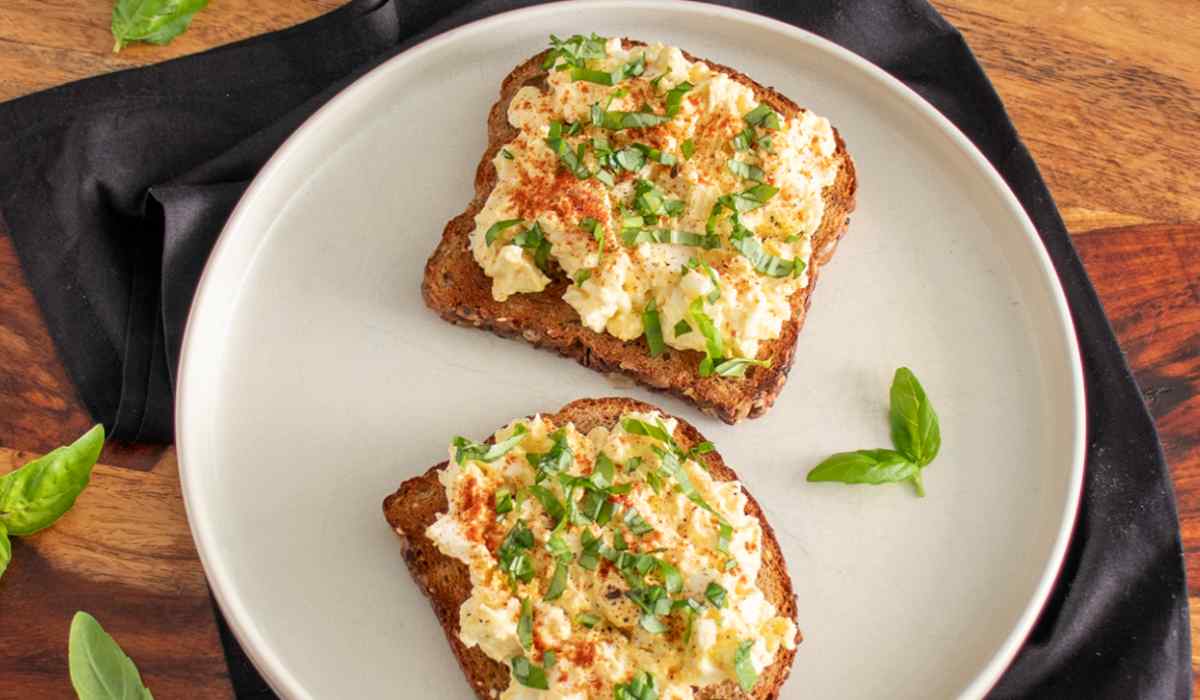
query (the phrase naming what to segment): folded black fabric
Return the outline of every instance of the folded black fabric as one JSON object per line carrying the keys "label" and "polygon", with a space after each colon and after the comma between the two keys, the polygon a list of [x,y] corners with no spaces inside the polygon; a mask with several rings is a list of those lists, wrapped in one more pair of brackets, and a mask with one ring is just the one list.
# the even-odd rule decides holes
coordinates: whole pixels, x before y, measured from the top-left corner
{"label": "folded black fabric", "polygon": [[[163,64],[86,80],[0,105],[0,210],[60,354],[90,412],[120,438],[153,441],[171,440],[174,371],[184,322],[201,269],[224,220],[259,167],[298,124],[350,81],[413,43],[451,27],[528,3],[516,1],[359,0],[304,25]],[[824,36],[871,60],[913,88],[953,121],[998,169],[1030,215],[1048,249],[1069,300],[1083,356],[1088,403],[1088,454],[1082,507],[1067,558],[1052,597],[1018,657],[992,692],[995,697],[1184,698],[1191,695],[1190,644],[1182,555],[1172,489],[1152,421],[1047,189],[994,91],[958,32],[922,0],[875,2],[751,0],[725,3],[782,20]],[[239,697],[272,697],[226,630],[224,636]]]}

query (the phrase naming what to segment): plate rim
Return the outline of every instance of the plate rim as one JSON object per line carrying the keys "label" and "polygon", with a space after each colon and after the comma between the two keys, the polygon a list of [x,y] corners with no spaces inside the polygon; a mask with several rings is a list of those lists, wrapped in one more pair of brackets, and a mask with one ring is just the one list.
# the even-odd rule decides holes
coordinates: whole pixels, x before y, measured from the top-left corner
{"label": "plate rim", "polygon": [[1038,271],[1049,280],[1054,314],[1065,337],[1071,376],[1074,436],[1066,502],[1049,559],[1044,563],[1034,592],[1001,645],[958,696],[982,698],[1009,666],[1042,610],[1061,569],[1077,516],[1082,489],[1086,439],[1086,394],[1077,335],[1063,287],[1044,244],[1023,206],[990,161],[949,119],[903,82],[854,52],[803,28],[748,11],[686,0],[565,0],[516,9],[477,19],[428,38],[380,63],[350,83],[309,116],[278,148],[257,173],[227,219],[203,268],[189,312],[180,350],[175,403],[175,435],[181,492],[190,531],[212,593],[238,643],[273,690],[283,698],[312,698],[309,693],[265,641],[251,613],[233,592],[233,583],[218,554],[219,549],[200,526],[199,491],[188,465],[187,401],[191,350],[196,343],[193,321],[205,304],[214,267],[228,255],[230,232],[239,228],[248,208],[296,150],[328,120],[333,119],[361,93],[365,93],[421,55],[496,23],[556,14],[575,7],[605,7],[616,10],[649,8],[735,19],[808,45],[832,59],[847,63],[908,104],[940,131],[984,176],[999,193],[1003,204],[1021,224],[1021,232],[1031,242]]}

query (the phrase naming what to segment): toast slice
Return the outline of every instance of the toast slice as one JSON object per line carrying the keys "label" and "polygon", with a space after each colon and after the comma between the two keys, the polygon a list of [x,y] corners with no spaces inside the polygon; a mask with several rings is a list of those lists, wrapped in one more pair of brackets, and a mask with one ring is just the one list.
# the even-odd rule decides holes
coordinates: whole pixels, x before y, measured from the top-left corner
{"label": "toast slice", "polygon": [[[464,211],[446,224],[440,243],[427,262],[421,289],[427,306],[450,322],[488,330],[503,336],[524,338],[527,342],[577,360],[580,364],[604,373],[622,373],[651,388],[677,395],[695,403],[701,410],[730,424],[766,413],[782,389],[792,365],[795,347],[821,266],[830,260],[855,206],[856,172],[839,134],[834,130],[839,167],[836,181],[824,190],[825,214],[812,239],[812,254],[807,268],[808,282],[791,296],[792,316],[777,339],[763,343],[757,357],[770,361],[770,367],[753,367],[742,378],[700,377],[696,371],[703,353],[669,348],[659,357],[650,357],[645,336],[629,342],[588,329],[561,296],[570,283],[560,271],[543,292],[518,294],[501,303],[491,296],[491,280],[472,256],[469,239],[475,218],[498,180],[493,161],[498,151],[518,133],[507,121],[508,102],[523,85],[537,85],[547,74],[542,67],[545,51],[516,67],[502,82],[498,101],[491,108],[487,123],[488,143],[476,172],[474,197]],[[758,99],[788,118],[805,111],[772,88],[765,87],[730,68],[706,61],[709,66],[753,90]],[[685,52],[684,57],[693,62],[701,60]],[[625,45],[642,45],[626,38]]]}
{"label": "toast slice", "polygon": [[[465,564],[440,552],[425,531],[448,507],[445,491],[436,474],[449,464],[443,461],[419,476],[407,480],[383,502],[384,516],[400,538],[402,555],[413,577],[430,601],[450,645],[470,685],[481,700],[495,698],[508,687],[510,679],[509,667],[490,658],[478,646],[467,647],[459,638],[459,609],[471,594],[470,574]],[[762,532],[762,565],[756,582],[766,599],[776,607],[778,615],[796,620],[795,596],[779,544],[760,506],[747,490],[746,513],[760,521]],[[624,413],[631,411],[646,412],[660,409],[643,402],[625,398],[611,397],[573,401],[548,418],[559,425],[572,421],[583,434],[596,427],[612,427]],[[795,651],[780,647],[773,663],[764,670],[750,693],[743,692],[732,680],[706,687],[696,693],[697,700],[756,699],[776,698],[792,667]],[[698,457],[717,481],[737,480],[737,476],[715,450]],[[679,418],[674,438],[685,452],[705,441],[704,437],[689,423]]]}

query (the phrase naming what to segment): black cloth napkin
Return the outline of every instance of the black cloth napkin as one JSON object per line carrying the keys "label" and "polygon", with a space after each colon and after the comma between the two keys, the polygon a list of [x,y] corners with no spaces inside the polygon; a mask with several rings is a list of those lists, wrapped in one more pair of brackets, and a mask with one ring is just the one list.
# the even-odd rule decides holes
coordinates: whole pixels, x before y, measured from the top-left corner
{"label": "black cloth napkin", "polygon": [[[120,439],[171,441],[174,373],[183,326],[200,271],[223,222],[256,171],[298,124],[353,79],[416,42],[459,24],[530,3],[517,1],[359,0],[304,25],[162,64],[85,80],[0,105],[0,210],[63,361],[90,411]],[[992,87],[959,33],[922,0],[867,2],[750,0],[723,3],[780,19],[833,40],[877,64],[918,92],[956,124],[998,169],[1034,221],[1067,293],[1083,356],[1088,403],[1088,454],[1082,506],[1068,555],[1051,598],[1021,652],[991,694],[996,697],[1181,698],[1191,695],[1190,646],[1184,569],[1172,489],[1154,426],[1044,182]],[[225,629],[224,638],[237,693],[245,697],[273,697]]]}

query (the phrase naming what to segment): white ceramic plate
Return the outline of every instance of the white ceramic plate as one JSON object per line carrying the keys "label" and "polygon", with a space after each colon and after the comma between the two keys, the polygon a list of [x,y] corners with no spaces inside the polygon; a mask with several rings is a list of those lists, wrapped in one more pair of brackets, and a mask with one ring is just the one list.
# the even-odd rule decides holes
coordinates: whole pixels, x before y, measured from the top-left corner
{"label": "white ceramic plate", "polygon": [[[611,1],[541,7],[499,16],[442,35],[384,64],[338,96],[301,128],[264,168],[228,223],[200,285],[184,345],[178,408],[181,475],[191,526],[214,593],[243,645],[274,688],[287,698],[468,697],[469,692],[427,604],[409,577],[379,504],[400,482],[442,459],[453,434],[483,437],[506,420],[587,396],[626,394],[650,401],[693,422],[714,441],[764,507],[787,555],[804,636],[785,698],[927,698],[982,695],[998,677],[1028,631],[1056,575],[1077,506],[1084,440],[1082,374],[1063,295],[1029,220],[990,166],[949,123],[902,85],[843,49],[779,22],[711,6]],[[815,295],[788,385],[766,417],[729,428],[687,405],[643,390],[621,388],[574,363],[516,342],[446,324],[425,308],[418,292],[423,266],[445,223],[470,199],[475,166],[485,143],[485,116],[507,71],[544,46],[548,33],[594,32],[665,41],[739,69],[832,120],[844,137],[861,173],[858,210]],[[807,484],[805,471],[833,451],[887,445],[886,400],[892,370],[901,364],[915,368],[941,415],[944,446],[925,478],[929,497],[917,499],[910,488]]]}

